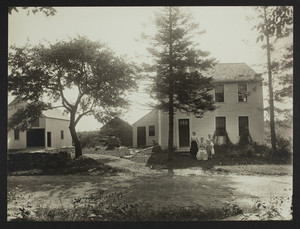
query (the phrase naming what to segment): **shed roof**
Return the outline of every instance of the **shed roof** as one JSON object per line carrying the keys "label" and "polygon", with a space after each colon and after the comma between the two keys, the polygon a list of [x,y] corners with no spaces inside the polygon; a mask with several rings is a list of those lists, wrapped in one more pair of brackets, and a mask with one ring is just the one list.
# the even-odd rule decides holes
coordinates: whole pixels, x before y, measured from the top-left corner
{"label": "shed roof", "polygon": [[129,123],[118,117],[115,117],[115,118],[106,123],[105,125],[100,128],[100,133],[104,133],[105,132],[110,131],[110,129],[127,128],[132,128],[132,127]]}
{"label": "shed roof", "polygon": [[253,69],[246,64],[244,63],[218,63],[211,69],[207,71],[206,75],[209,76],[213,77],[213,78],[215,82],[234,81],[262,81],[263,79],[260,75],[256,73]]}

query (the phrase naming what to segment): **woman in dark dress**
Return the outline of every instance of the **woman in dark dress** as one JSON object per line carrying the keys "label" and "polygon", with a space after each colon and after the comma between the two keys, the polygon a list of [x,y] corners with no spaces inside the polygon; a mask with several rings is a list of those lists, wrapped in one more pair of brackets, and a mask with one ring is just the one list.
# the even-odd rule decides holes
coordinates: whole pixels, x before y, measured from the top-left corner
{"label": "woman in dark dress", "polygon": [[190,154],[196,156],[197,152],[198,152],[198,148],[199,140],[197,136],[196,137],[196,132],[192,132],[191,141]]}

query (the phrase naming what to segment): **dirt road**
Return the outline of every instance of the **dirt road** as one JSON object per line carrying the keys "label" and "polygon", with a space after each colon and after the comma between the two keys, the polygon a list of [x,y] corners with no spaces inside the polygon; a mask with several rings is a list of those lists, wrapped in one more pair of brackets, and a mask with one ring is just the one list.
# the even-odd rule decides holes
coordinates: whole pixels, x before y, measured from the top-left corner
{"label": "dirt road", "polygon": [[70,207],[74,198],[99,192],[99,190],[110,191],[118,191],[123,192],[128,201],[133,201],[142,200],[148,202],[154,207],[188,206],[199,205],[205,208],[220,208],[224,202],[230,202],[235,203],[246,212],[250,208],[254,206],[256,200],[260,200],[267,203],[276,197],[292,197],[292,176],[245,176],[233,175],[213,174],[209,172],[205,172],[199,168],[189,169],[177,169],[173,170],[167,169],[153,170],[140,163],[133,162],[126,159],[105,155],[90,154],[86,155],[103,162],[108,165],[126,170],[126,172],[113,176],[102,177],[100,176],[76,176],[72,175],[58,176],[12,176],[8,177],[8,190],[16,190],[16,194],[22,194],[17,201],[8,204],[8,209],[13,209],[26,204],[30,199],[31,203],[43,203],[46,205],[56,207]]}

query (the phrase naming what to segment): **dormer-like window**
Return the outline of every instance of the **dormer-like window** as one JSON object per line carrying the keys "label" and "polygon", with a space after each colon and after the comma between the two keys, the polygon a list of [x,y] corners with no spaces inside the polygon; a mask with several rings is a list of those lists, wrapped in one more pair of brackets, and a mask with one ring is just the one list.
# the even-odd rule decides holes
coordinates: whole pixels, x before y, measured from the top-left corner
{"label": "dormer-like window", "polygon": [[218,84],[220,85],[216,85],[215,88],[215,101],[218,102],[224,102],[224,84]]}
{"label": "dormer-like window", "polygon": [[238,84],[238,102],[247,102],[247,84],[243,83],[242,84]]}
{"label": "dormer-like window", "polygon": [[31,124],[32,127],[39,127],[39,118],[38,118],[34,120]]}

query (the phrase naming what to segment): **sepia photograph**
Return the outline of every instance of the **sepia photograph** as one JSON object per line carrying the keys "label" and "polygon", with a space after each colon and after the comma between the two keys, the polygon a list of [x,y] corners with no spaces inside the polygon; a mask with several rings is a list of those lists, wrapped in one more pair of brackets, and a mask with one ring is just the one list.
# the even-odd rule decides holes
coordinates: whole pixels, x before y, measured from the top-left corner
{"label": "sepia photograph", "polygon": [[46,6],[9,6],[8,11],[7,103],[7,222],[85,222],[164,221],[293,221],[293,59],[294,7],[287,5],[259,6]]}

